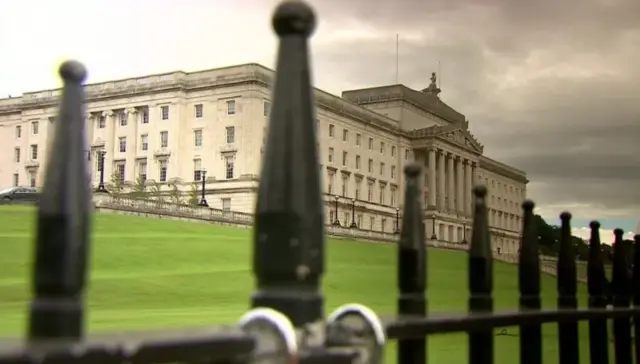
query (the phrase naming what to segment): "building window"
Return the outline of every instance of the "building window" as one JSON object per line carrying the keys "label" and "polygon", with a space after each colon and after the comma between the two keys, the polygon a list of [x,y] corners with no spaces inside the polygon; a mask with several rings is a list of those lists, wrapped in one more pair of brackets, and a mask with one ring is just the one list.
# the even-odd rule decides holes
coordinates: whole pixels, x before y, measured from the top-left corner
{"label": "building window", "polygon": [[101,129],[105,128],[106,126],[106,117],[104,115],[100,115],[98,119],[98,128]]}
{"label": "building window", "polygon": [[357,133],[359,134],[356,134],[356,144],[357,146],[361,146],[361,134]]}
{"label": "building window", "polygon": [[226,102],[227,106],[227,115],[235,115],[236,111],[236,104],[235,100],[230,100]]}
{"label": "building window", "polygon": [[391,206],[395,206],[396,204],[396,189],[392,187],[390,190],[390,202]]}
{"label": "building window", "polygon": [[31,148],[31,159],[33,160],[37,160],[38,158],[38,145],[35,144],[30,146]]}
{"label": "building window", "polygon": [[385,153],[385,144],[384,142],[380,142],[380,153],[383,154]]}
{"label": "building window", "polygon": [[142,123],[144,124],[148,124],[149,122],[149,113],[148,109],[144,109],[142,113]]}
{"label": "building window", "polygon": [[384,232],[386,227],[386,222],[388,221],[384,218],[382,218],[381,221],[381,232]]}
{"label": "building window", "polygon": [[343,213],[344,221],[345,226],[348,222],[350,217],[350,213],[348,212],[345,212]]}
{"label": "building window", "polygon": [[225,159],[225,169],[226,179],[230,179],[234,178],[234,158],[231,156],[227,156]]}
{"label": "building window", "polygon": [[34,121],[31,123],[32,127],[32,134],[37,135],[39,132],[39,123],[38,121]]}
{"label": "building window", "polygon": [[21,138],[21,133],[22,129],[21,126],[16,126],[15,129],[15,137],[17,138]]}
{"label": "building window", "polygon": [[367,197],[367,201],[371,202],[372,201],[373,191],[373,183],[368,183]]}
{"label": "building window", "polygon": [[391,156],[394,157],[396,153],[396,148],[397,147],[393,146],[391,148]]}
{"label": "building window", "polygon": [[263,115],[265,116],[269,116],[270,112],[270,110],[271,104],[269,102],[265,101],[264,100],[263,109]]}
{"label": "building window", "polygon": [[19,186],[19,175],[18,173],[14,173],[13,176],[13,184],[15,187]]}
{"label": "building window", "polygon": [[201,159],[195,159],[194,162],[194,181],[200,181],[202,178],[202,170]]}
{"label": "building window", "polygon": [[368,143],[368,148],[369,150],[373,150],[373,146],[374,142],[373,143],[373,138],[369,138]]}
{"label": "building window", "polygon": [[329,137],[333,138],[335,133],[335,126],[332,124],[330,124],[329,127]]}
{"label": "building window", "polygon": [[361,181],[357,180],[356,179],[355,194],[355,198],[356,200],[360,200],[361,196],[360,197]]}
{"label": "building window", "polygon": [[161,131],[160,134],[161,144],[161,148],[167,148],[168,146],[168,131]]}
{"label": "building window", "polygon": [[147,151],[148,149],[148,134],[144,134],[140,136],[141,146],[141,150],[143,151]]}
{"label": "building window", "polygon": [[405,155],[404,159],[407,160],[409,159],[409,149],[405,149]]}
{"label": "building window", "polygon": [[123,184],[125,181],[125,163],[123,162],[119,163],[116,166],[117,175],[121,184]]}
{"label": "building window", "polygon": [[343,197],[347,197],[347,187],[348,179],[345,177],[343,177],[342,180],[342,195]]}
{"label": "building window", "polygon": [[222,207],[223,211],[231,211],[231,198],[222,198]]}
{"label": "building window", "polygon": [[348,140],[348,131],[347,129],[343,129],[343,142],[349,141]]}
{"label": "building window", "polygon": [[396,168],[395,166],[391,166],[391,178],[394,179],[396,178]]}
{"label": "building window", "polygon": [[342,157],[342,165],[346,167],[347,166],[348,156],[347,152],[345,151],[344,150]]}
{"label": "building window", "polygon": [[202,118],[203,116],[203,105],[201,104],[196,104],[194,108],[195,108],[195,118]]}
{"label": "building window", "polygon": [[375,217],[371,216],[370,219],[370,230],[373,230],[375,221]]}
{"label": "building window", "polygon": [[355,160],[355,167],[358,171],[360,169],[360,165],[361,159],[359,155],[356,155]]}
{"label": "building window", "polygon": [[122,153],[126,152],[126,137],[119,137],[119,151]]}
{"label": "building window", "polygon": [[332,210],[330,210],[329,217],[329,222],[332,223],[335,221],[334,218],[334,211]]}
{"label": "building window", "polygon": [[159,171],[159,178],[160,182],[166,182],[167,180],[167,161],[165,160],[160,160],[159,162],[160,166]]}
{"label": "building window", "polygon": [[199,147],[203,146],[202,145],[203,134],[202,130],[194,130],[194,146]]}
{"label": "building window", "polygon": [[358,214],[356,215],[357,221],[357,226],[360,228],[362,228],[362,214]]}
{"label": "building window", "polygon": [[14,150],[14,158],[16,163],[19,163],[21,158],[21,151],[19,147],[16,147]]}
{"label": "building window", "polygon": [[235,127],[231,126],[230,127],[226,127],[226,140],[227,144],[233,144],[235,141]]}
{"label": "building window", "polygon": [[368,161],[368,173],[373,173],[373,161],[374,160],[370,159]]}
{"label": "building window", "polygon": [[140,180],[145,181],[147,180],[147,164],[146,160],[142,160],[144,161],[140,161],[138,165],[138,176]]}
{"label": "building window", "polygon": [[162,120],[168,120],[169,118],[169,106],[167,105],[163,106],[161,106],[161,116]]}
{"label": "building window", "polygon": [[334,149],[331,147],[329,147],[328,154],[328,163],[333,163],[334,155]]}
{"label": "building window", "polygon": [[127,113],[124,111],[123,110],[120,114],[120,126],[126,126],[128,122],[128,113]]}
{"label": "building window", "polygon": [[333,190],[334,174],[329,172],[328,173],[328,194],[333,194]]}
{"label": "building window", "polygon": [[384,176],[384,173],[385,165],[382,161],[380,164],[380,176]]}

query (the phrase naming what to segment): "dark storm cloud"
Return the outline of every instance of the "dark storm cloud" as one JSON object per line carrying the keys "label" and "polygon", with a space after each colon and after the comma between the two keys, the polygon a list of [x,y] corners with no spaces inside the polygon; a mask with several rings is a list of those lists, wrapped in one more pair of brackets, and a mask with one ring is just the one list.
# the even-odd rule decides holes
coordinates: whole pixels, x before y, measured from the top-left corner
{"label": "dark storm cloud", "polygon": [[[591,217],[628,213],[640,215],[640,142],[640,69],[637,65],[640,53],[640,1],[548,0],[534,1],[480,0],[395,1],[351,0],[340,1],[318,0],[313,2],[324,27],[319,29],[314,61],[319,79],[329,79],[345,88],[364,87],[393,83],[395,78],[395,34],[400,33],[401,82],[415,89],[426,87],[431,72],[436,71],[438,59],[443,64],[442,99],[466,115],[489,156],[525,170],[532,182],[528,193],[543,206],[583,204],[608,210],[592,212]],[[323,34],[351,24],[364,25],[381,34],[379,38],[340,39],[322,43]],[[424,34],[426,40],[403,40],[403,34]]]}

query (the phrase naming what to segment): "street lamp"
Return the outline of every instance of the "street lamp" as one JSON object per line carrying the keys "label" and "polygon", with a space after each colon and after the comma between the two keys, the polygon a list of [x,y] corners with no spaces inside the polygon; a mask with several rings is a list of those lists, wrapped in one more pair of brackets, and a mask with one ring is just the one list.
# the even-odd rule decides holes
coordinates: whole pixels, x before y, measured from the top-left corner
{"label": "street lamp", "polygon": [[356,198],[352,199],[352,222],[350,226],[350,228],[358,228],[357,224],[355,220],[355,206]]}
{"label": "street lamp", "polygon": [[463,222],[463,239],[461,243],[463,244],[467,244],[466,235],[466,222]]}
{"label": "street lamp", "polygon": [[435,214],[436,213],[432,214],[432,233],[431,240],[437,240],[437,236],[435,230],[435,226],[436,218]]}
{"label": "street lamp", "polygon": [[201,200],[199,205],[203,207],[208,207],[208,204],[205,197],[206,183],[206,169],[202,168],[201,171],[202,186],[201,190]]}
{"label": "street lamp", "polygon": [[332,225],[339,226],[341,225],[338,217],[338,206],[339,196],[335,195],[334,197],[335,201],[335,210],[334,214],[335,218]]}
{"label": "street lamp", "polygon": [[104,151],[99,151],[98,154],[99,154],[100,164],[100,179],[99,184],[97,190],[97,192],[107,192],[104,181],[105,160],[105,156],[106,152]]}
{"label": "street lamp", "polygon": [[394,233],[397,234],[399,234],[400,231],[399,226],[399,214],[400,208],[398,207],[396,207],[396,214],[395,229]]}

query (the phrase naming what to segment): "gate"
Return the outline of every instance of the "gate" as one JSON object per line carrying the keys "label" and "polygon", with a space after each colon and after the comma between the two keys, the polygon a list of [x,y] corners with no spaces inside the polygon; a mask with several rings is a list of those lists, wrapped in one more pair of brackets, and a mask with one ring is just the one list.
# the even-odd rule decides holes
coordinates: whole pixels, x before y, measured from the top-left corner
{"label": "gate", "polygon": [[[588,267],[589,307],[578,308],[575,252],[571,242],[570,213],[563,213],[557,280],[557,309],[541,309],[540,267],[532,201],[525,201],[519,264],[519,309],[512,312],[494,312],[492,295],[493,271],[485,186],[474,187],[473,233],[468,254],[469,297],[467,313],[430,317],[427,308],[427,254],[419,181],[421,166],[415,164],[405,167],[406,187],[398,251],[398,284],[397,315],[384,318],[361,304],[346,304],[324,318],[321,284],[324,271],[325,243],[314,103],[310,79],[308,40],[315,27],[315,12],[303,2],[287,1],[279,5],[273,17],[273,27],[279,38],[277,69],[269,129],[256,208],[253,247],[253,270],[257,284],[251,299],[252,307],[234,327],[219,327],[203,330],[136,332],[86,337],[83,330],[85,314],[84,290],[86,284],[92,202],[84,150],[84,65],[70,60],[59,68],[64,84],[52,150],[37,214],[37,232],[27,339],[0,343],[0,364],[149,363],[381,363],[386,341],[398,340],[398,363],[425,363],[429,335],[465,331],[469,341],[469,364],[488,364],[494,361],[494,329],[519,326],[520,363],[534,364],[542,362],[541,324],[557,322],[561,364],[580,363],[578,321],[588,321],[590,363],[604,364],[609,362],[608,320],[613,320],[613,352],[616,363],[627,364],[640,357],[639,326],[630,324],[640,316],[640,269],[640,236],[636,236],[634,257],[626,257],[622,245],[622,230],[615,231],[612,290],[613,308],[607,308],[609,289],[605,274],[597,221],[592,223]],[[632,259],[633,275],[628,274]]]}

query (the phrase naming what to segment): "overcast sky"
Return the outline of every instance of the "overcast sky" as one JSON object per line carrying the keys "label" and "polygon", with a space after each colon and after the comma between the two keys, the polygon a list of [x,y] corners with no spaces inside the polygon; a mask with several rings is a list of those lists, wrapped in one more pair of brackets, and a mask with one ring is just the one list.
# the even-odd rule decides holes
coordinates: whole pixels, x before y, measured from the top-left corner
{"label": "overcast sky", "polygon": [[[563,208],[572,211],[578,234],[590,219],[600,219],[607,230],[617,226],[633,232],[640,217],[640,75],[640,1],[636,0],[393,0],[311,0],[320,21],[312,43],[315,86],[339,95],[342,90],[396,83],[396,34],[399,34],[399,81],[417,90],[428,86],[430,74],[441,64],[441,98],[469,118],[472,131],[485,146],[486,155],[527,171],[530,181],[527,194],[537,202],[538,212],[554,224]],[[89,83],[177,70],[193,71],[254,61],[273,68],[277,43],[270,28],[271,11],[277,2],[273,0],[8,0],[0,13],[0,97],[59,86],[55,69],[61,60],[71,57],[84,62],[89,70]]]}

